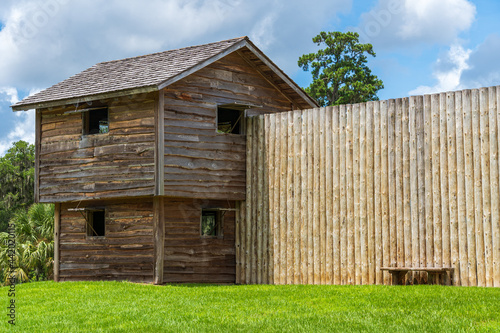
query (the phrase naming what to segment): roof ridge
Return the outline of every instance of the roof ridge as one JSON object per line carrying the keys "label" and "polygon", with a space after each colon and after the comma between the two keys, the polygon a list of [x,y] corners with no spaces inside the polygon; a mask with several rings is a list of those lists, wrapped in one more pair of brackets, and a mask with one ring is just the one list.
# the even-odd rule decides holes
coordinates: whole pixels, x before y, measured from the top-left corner
{"label": "roof ridge", "polygon": [[190,46],[167,50],[136,56],[125,58],[106,61],[98,63],[89,68],[95,67],[99,65],[111,63],[116,62],[125,61],[142,58],[176,51],[192,49],[193,48],[204,47],[210,45],[218,44],[226,42],[232,42],[232,41],[236,42],[241,40],[248,39],[248,36],[244,36],[240,37],[213,42],[209,43]]}

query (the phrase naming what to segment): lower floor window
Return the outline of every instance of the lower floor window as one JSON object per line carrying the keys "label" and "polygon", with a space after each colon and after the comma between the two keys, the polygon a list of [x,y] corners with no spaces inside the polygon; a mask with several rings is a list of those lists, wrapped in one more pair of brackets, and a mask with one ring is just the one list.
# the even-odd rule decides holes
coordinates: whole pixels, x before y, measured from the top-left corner
{"label": "lower floor window", "polygon": [[222,216],[220,210],[212,209],[203,209],[201,219],[201,237],[222,237]]}
{"label": "lower floor window", "polygon": [[87,216],[87,236],[102,237],[106,236],[105,235],[105,210],[89,210]]}

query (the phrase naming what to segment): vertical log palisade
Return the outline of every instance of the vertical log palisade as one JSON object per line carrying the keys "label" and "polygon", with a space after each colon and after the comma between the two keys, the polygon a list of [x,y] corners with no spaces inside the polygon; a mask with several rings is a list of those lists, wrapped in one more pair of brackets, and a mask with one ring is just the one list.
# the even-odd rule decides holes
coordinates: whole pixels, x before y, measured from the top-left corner
{"label": "vertical log palisade", "polygon": [[[311,284],[388,284],[393,277],[383,267],[406,268],[453,269],[453,274],[447,273],[441,283],[464,286],[500,286],[500,213],[499,162],[500,86],[397,99],[265,115],[248,119],[249,136],[247,146],[247,177],[254,185],[265,179],[269,186],[263,189],[247,183],[247,190],[246,211],[251,220],[242,215],[238,229],[241,248],[257,248],[257,256],[238,253],[237,266],[251,272],[262,269],[257,260],[261,254],[269,256],[272,269],[266,280],[258,281],[252,274],[240,275],[240,283]],[[408,269],[405,283],[428,283],[428,272]],[[265,203],[270,213],[253,216],[247,212]],[[265,150],[265,160],[256,159],[254,153]],[[255,234],[255,230],[273,230],[265,235]],[[248,238],[242,236],[248,232],[256,236]],[[259,132],[265,141],[260,140]]]}

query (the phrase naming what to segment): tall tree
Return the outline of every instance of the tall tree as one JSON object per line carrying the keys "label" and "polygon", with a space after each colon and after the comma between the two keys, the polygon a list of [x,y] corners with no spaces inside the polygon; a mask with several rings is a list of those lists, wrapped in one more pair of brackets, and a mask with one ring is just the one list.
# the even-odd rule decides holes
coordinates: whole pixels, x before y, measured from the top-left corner
{"label": "tall tree", "polygon": [[7,223],[17,210],[22,209],[27,210],[34,200],[34,145],[21,140],[13,144],[13,145],[3,157],[0,157],[0,231],[5,231],[7,227]]}
{"label": "tall tree", "polygon": [[367,55],[376,56],[371,44],[359,44],[359,34],[352,32],[322,32],[311,40],[319,46],[325,44],[326,48],[320,50],[316,53],[305,54],[299,58],[298,65],[305,71],[311,70],[313,81],[310,86],[305,89],[308,94],[317,100],[320,106],[324,106],[359,103],[378,99],[376,92],[384,87],[382,81],[372,74],[367,65]]}

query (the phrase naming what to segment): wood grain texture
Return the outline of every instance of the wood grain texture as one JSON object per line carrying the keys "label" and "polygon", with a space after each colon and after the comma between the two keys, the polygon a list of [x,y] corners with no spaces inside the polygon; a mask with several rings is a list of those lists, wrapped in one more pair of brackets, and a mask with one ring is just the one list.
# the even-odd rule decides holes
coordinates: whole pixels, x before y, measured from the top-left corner
{"label": "wood grain texture", "polygon": [[154,256],[153,283],[157,285],[163,284],[164,265],[165,234],[165,227],[164,204],[164,197],[153,197],[153,240]]}
{"label": "wood grain texture", "polygon": [[449,230],[450,218],[450,211],[449,190],[448,181],[449,177],[448,170],[448,140],[447,117],[447,95],[444,93],[440,93],[440,108],[441,112],[440,121],[440,140],[441,150],[440,159],[441,179],[442,223],[441,239],[442,249],[442,266],[451,267],[450,250],[450,234]]}
{"label": "wood grain texture", "polygon": [[475,223],[477,267],[477,286],[486,286],[485,275],[485,263],[484,232],[483,209],[482,205],[483,201],[482,180],[481,171],[482,167],[481,162],[481,143],[482,137],[480,129],[481,107],[479,90],[475,89],[472,92],[472,124],[474,159],[474,181]]}
{"label": "wood grain texture", "polygon": [[[420,267],[424,267],[426,262],[425,257],[426,253],[425,252],[425,149],[424,144],[425,132],[424,119],[423,96],[418,96],[416,99],[416,105],[415,109],[416,115],[416,123],[417,155],[417,163],[418,185],[418,221],[419,259],[418,263]],[[421,274],[419,277],[420,281],[424,280]]]}
{"label": "wood grain texture", "polygon": [[[454,93],[446,93],[447,122],[448,144],[448,178],[449,200],[449,207],[450,215],[449,225],[445,226],[446,233],[449,237],[443,236],[446,240],[446,247],[450,248],[450,267],[454,267],[457,273],[459,272],[458,261],[458,249],[455,245],[458,235],[458,218],[457,195],[457,165],[456,154],[457,150],[456,143],[456,134],[455,99]],[[452,282],[455,284],[456,280]],[[458,274],[455,275],[456,279]]]}
{"label": "wood grain texture", "polygon": [[387,230],[389,250],[389,262],[392,266],[396,265],[397,255],[397,214],[396,210],[397,202],[396,166],[396,103],[394,99],[390,99],[388,105],[388,137],[387,135],[388,143],[388,180],[389,212],[389,225]]}
{"label": "wood grain texture", "polygon": [[375,214],[374,171],[374,106],[375,102],[368,102],[366,106],[366,149],[367,195],[367,235],[366,239],[367,245],[367,256],[366,260],[368,264],[367,271],[368,269],[368,277],[365,283],[370,284],[376,284],[375,257]]}
{"label": "wood grain texture", "polygon": [[308,208],[308,204],[307,200],[308,196],[308,176],[306,172],[308,168],[307,139],[307,113],[301,112],[301,129],[297,128],[300,132],[301,135],[300,140],[301,149],[300,154],[300,158],[301,186],[300,191],[301,195],[299,199],[300,201],[300,247],[301,269],[301,277],[300,281],[304,284],[308,283]]}
{"label": "wood grain texture", "polygon": [[402,127],[403,111],[403,103],[402,99],[397,99],[395,102],[396,106],[395,129],[394,147],[395,151],[395,165],[396,173],[395,186],[396,190],[395,194],[396,216],[396,220],[393,226],[393,233],[392,238],[395,245],[395,260],[394,264],[400,267],[405,265],[404,256],[404,201],[403,170],[404,166],[403,159],[403,131]]}
{"label": "wood grain texture", "polygon": [[326,223],[325,240],[326,244],[324,249],[325,263],[325,284],[333,284],[334,265],[333,252],[334,243],[333,200],[334,191],[332,177],[333,177],[335,168],[333,160],[333,154],[334,150],[332,146],[333,137],[332,122],[332,108],[329,107],[324,110],[325,116],[325,126],[324,130],[325,144],[324,152],[325,156],[323,168],[325,185],[324,184],[325,198],[325,225]]}
{"label": "wood grain texture", "polygon": [[288,158],[287,154],[288,142],[288,115],[283,113],[279,115],[280,131],[283,139],[280,154],[281,161],[280,166],[280,184],[279,188],[280,192],[280,217],[281,221],[280,226],[280,240],[281,244],[280,249],[280,284],[287,284],[287,245],[287,222],[287,209],[288,211],[287,202],[287,172]]}
{"label": "wood grain texture", "polygon": [[341,163],[340,152],[340,138],[339,136],[341,131],[340,127],[339,118],[340,115],[339,106],[334,106],[332,109],[332,130],[333,134],[332,147],[332,157],[334,160],[332,167],[333,171],[333,205],[332,209],[333,221],[333,263],[334,269],[333,276],[334,274],[333,283],[337,285],[341,283],[342,279],[341,274],[340,244],[341,240],[341,223],[342,219],[341,215],[340,168]]}
{"label": "wood grain texture", "polygon": [[353,157],[353,203],[354,211],[353,216],[354,220],[353,229],[354,238],[353,245],[354,262],[353,273],[353,284],[361,284],[361,276],[360,237],[360,170],[360,158],[359,154],[360,146],[360,105],[356,103],[353,107],[353,125],[352,123],[353,133],[352,151]]}
{"label": "wood grain texture", "polygon": [[212,200],[180,199],[169,198],[164,201],[165,221],[165,246],[164,283],[188,282],[197,283],[235,283],[236,274],[235,225],[237,211],[229,210],[223,211],[223,229],[221,237],[213,238],[202,238],[200,229],[201,221],[201,213],[203,208],[224,208],[231,209],[236,207],[236,202],[225,200]]}
{"label": "wood grain texture", "polygon": [[411,192],[411,183],[410,148],[410,116],[409,99],[405,97],[402,101],[402,108],[403,116],[402,114],[403,158],[402,162],[403,164],[403,193],[404,215],[403,238],[402,240],[404,249],[404,261],[406,268],[412,265],[412,239],[411,235],[412,229],[412,221]]}
{"label": "wood grain texture", "polygon": [[[382,245],[381,243],[382,251],[382,266],[390,266],[390,241],[389,236],[390,224],[390,208],[389,203],[390,199],[389,190],[389,171],[388,130],[389,123],[388,114],[388,104],[391,101],[381,101],[380,112],[380,127],[381,149],[381,180],[380,178],[381,186],[381,227]],[[384,274],[383,278],[384,284],[389,284],[390,274]]]}
{"label": "wood grain texture", "polygon": [[60,244],[61,216],[61,204],[56,202],[54,209],[54,263],[53,267],[54,277],[54,282],[58,282],[60,278]]}
{"label": "wood grain texture", "polygon": [[318,119],[319,119],[319,168],[318,172],[319,192],[319,212],[320,216],[319,221],[319,263],[320,267],[319,272],[320,275],[319,284],[325,284],[327,275],[326,268],[326,263],[327,259],[326,252],[327,230],[326,225],[326,172],[328,172],[325,163],[326,138],[325,129],[326,121],[325,116],[328,110],[324,109],[320,111]]}
{"label": "wood grain texture", "polygon": [[[151,198],[141,200],[124,200],[111,202],[101,201],[96,202],[88,201],[77,203],[60,203],[60,281],[81,280],[127,280],[137,282],[153,282],[154,253],[153,230],[153,202]],[[86,221],[80,212],[67,210],[78,206],[79,208],[106,207],[106,237],[86,237]]]}
{"label": "wood grain texture", "polygon": [[368,232],[367,194],[369,190],[367,186],[367,173],[366,169],[367,165],[367,157],[366,148],[367,144],[366,135],[366,104],[361,104],[359,115],[360,120],[359,125],[360,129],[359,130],[360,145],[358,154],[359,156],[359,174],[360,172],[359,188],[359,243],[358,247],[359,251],[359,259],[358,263],[359,271],[359,280],[357,280],[357,284],[368,284],[368,243],[367,230]]}
{"label": "wood grain texture", "polygon": [[39,110],[41,128],[39,154],[39,168],[38,173],[40,202],[62,202],[66,201],[111,198],[131,196],[152,195],[154,191],[155,164],[154,157],[154,104],[154,94],[135,95],[133,99],[126,97],[105,102],[109,108],[109,133],[82,136],[82,113],[65,113],[74,110],[74,106]]}
{"label": "wood grain texture", "polygon": [[432,116],[431,95],[424,95],[424,141],[425,185],[425,255],[425,267],[434,267],[434,253],[433,238],[434,230],[433,226],[434,220],[433,212],[434,208],[434,194],[432,190],[433,180],[433,159],[432,134],[433,136],[432,127]]}
{"label": "wood grain texture", "polygon": [[[264,78],[261,73],[248,63],[240,54],[233,53],[210,65],[163,89],[164,103],[164,135],[165,195],[196,198],[244,200],[246,195],[245,182],[245,172],[246,168],[245,149],[246,142],[245,135],[231,134],[218,134],[216,130],[217,104],[236,103],[261,106],[250,111],[258,114],[285,111],[290,109],[290,101]],[[234,175],[231,179],[227,173]]]}
{"label": "wood grain texture", "polygon": [[376,284],[383,284],[383,273],[380,269],[383,265],[383,253],[382,246],[383,248],[382,235],[382,205],[381,203],[382,199],[381,186],[382,182],[381,177],[381,131],[380,127],[381,121],[381,111],[380,113],[381,104],[379,101],[374,104],[374,174],[375,198],[374,196],[375,204],[374,202],[375,210],[375,217],[374,236],[373,243],[375,247],[375,264]]}
{"label": "wood grain texture", "polygon": [[40,195],[39,191],[40,187],[40,176],[39,174],[40,170],[40,166],[41,132],[42,129],[41,124],[41,111],[36,109],[35,120],[35,154],[34,177],[34,202],[39,204],[40,200]]}
{"label": "wood grain texture", "polygon": [[[301,283],[302,270],[301,255],[301,247],[303,244],[303,240],[301,237],[301,229],[303,225],[301,217],[301,201],[302,196],[301,191],[302,187],[301,152],[302,152],[301,145],[302,123],[302,111],[294,111],[292,115],[293,117],[293,127],[292,131],[293,139],[293,147],[292,156],[294,161],[293,166],[293,217],[294,221],[293,226],[293,264],[294,268],[293,273],[293,283],[297,284]],[[263,151],[266,147],[262,147]]]}
{"label": "wood grain texture", "polygon": [[285,181],[286,187],[286,217],[289,222],[286,226],[286,263],[285,267],[286,273],[286,284],[293,284],[294,278],[294,248],[295,244],[293,235],[294,225],[296,222],[293,218],[293,209],[294,205],[293,196],[293,170],[294,164],[293,141],[294,137],[293,132],[293,112],[289,112],[284,114],[286,118],[287,142],[287,149],[285,153],[287,160],[286,177]]}
{"label": "wood grain texture", "polygon": [[500,203],[499,164],[499,138],[497,118],[498,117],[497,92],[498,87],[488,87],[489,99],[489,115],[490,156],[491,210],[491,237],[492,241],[491,245],[492,253],[492,285],[496,287],[500,287],[500,243]]}
{"label": "wood grain texture", "polygon": [[464,130],[464,106],[462,92],[455,92],[456,140],[456,148],[457,152],[456,156],[457,162],[457,210],[458,214],[457,227],[457,236],[453,245],[457,249],[458,255],[458,263],[459,271],[455,272],[455,274],[459,274],[458,282],[460,282],[462,286],[468,286],[468,276],[467,240],[467,221],[465,177],[465,161]]}
{"label": "wood grain texture", "polygon": [[492,251],[492,243],[491,234],[492,230],[491,219],[491,205],[490,154],[490,146],[489,99],[488,88],[480,88],[480,120],[481,142],[481,165],[482,189],[483,203],[482,201],[483,215],[484,246],[485,256],[485,286],[490,287],[493,285],[492,280],[493,276]]}
{"label": "wood grain texture", "polygon": [[314,229],[314,155],[314,124],[313,119],[314,111],[309,111],[304,115],[307,119],[307,136],[308,162],[307,183],[307,205],[308,209],[307,228],[308,238],[307,249],[308,277],[307,284],[314,284],[314,240],[315,236],[313,231]]}
{"label": "wood grain texture", "polygon": [[434,248],[433,257],[433,266],[438,267],[442,267],[442,226],[441,187],[441,181],[440,158],[441,147],[440,140],[440,97],[437,93],[431,96],[431,113],[432,119],[431,123],[432,133],[432,180],[433,214],[433,219],[432,223],[433,231],[433,238],[432,243]]}
{"label": "wood grain texture", "polygon": [[472,95],[471,90],[465,90],[463,93],[463,126],[464,146],[465,168],[466,208],[467,230],[466,238],[467,242],[467,256],[468,260],[467,264],[469,276],[468,283],[469,286],[477,286],[477,267],[476,260],[475,209],[474,176],[473,136],[472,125]]}

